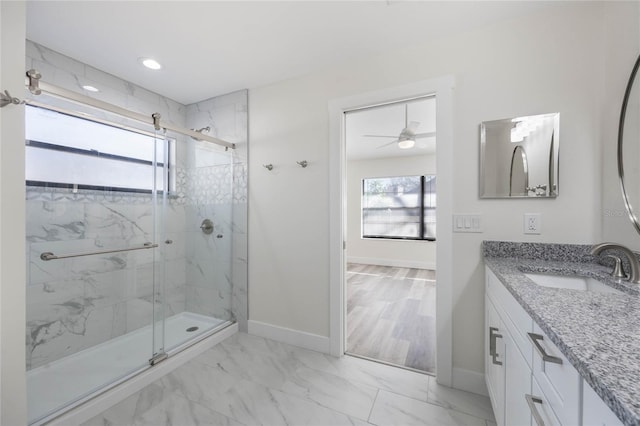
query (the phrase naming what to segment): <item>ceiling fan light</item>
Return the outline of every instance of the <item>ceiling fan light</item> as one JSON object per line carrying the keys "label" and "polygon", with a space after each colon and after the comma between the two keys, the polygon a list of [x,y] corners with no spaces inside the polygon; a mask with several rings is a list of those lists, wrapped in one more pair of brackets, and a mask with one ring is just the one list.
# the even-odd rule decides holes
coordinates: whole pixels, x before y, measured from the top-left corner
{"label": "ceiling fan light", "polygon": [[414,147],[415,145],[415,140],[411,139],[406,139],[398,141],[398,147],[401,149],[409,149]]}

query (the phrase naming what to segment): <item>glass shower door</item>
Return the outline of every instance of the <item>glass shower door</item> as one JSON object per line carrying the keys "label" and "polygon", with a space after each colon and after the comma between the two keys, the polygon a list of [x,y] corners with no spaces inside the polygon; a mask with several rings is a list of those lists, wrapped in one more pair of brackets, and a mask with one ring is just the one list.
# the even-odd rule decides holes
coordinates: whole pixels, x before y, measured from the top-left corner
{"label": "glass shower door", "polygon": [[169,216],[167,221],[168,239],[175,242],[168,247],[166,290],[166,349],[171,353],[178,351],[234,321],[232,305],[234,297],[231,272],[233,185],[233,169],[232,154],[211,143],[182,136],[176,145],[177,154],[176,187],[166,212]]}
{"label": "glass shower door", "polygon": [[97,391],[105,389],[149,366],[150,359],[164,350],[163,317],[164,276],[163,253],[166,245],[163,239],[169,165],[166,138],[151,131],[137,131],[114,124],[110,125],[42,108],[26,107],[27,213],[26,222],[27,248],[27,322],[26,353],[29,424],[39,421],[64,408],[76,405]]}
{"label": "glass shower door", "polygon": [[153,229],[154,240],[158,246],[154,251],[154,256],[152,260],[153,270],[153,296],[151,300],[153,307],[152,350],[152,356],[149,361],[150,365],[154,365],[166,359],[167,355],[165,350],[166,338],[166,322],[167,300],[166,284],[167,262],[167,247],[173,244],[172,240],[167,237],[167,218],[168,196],[171,188],[170,169],[172,146],[173,140],[166,137],[166,133],[161,135],[157,134],[154,140],[154,155],[153,162],[155,172],[153,176],[154,182],[154,189],[152,193],[153,221]]}

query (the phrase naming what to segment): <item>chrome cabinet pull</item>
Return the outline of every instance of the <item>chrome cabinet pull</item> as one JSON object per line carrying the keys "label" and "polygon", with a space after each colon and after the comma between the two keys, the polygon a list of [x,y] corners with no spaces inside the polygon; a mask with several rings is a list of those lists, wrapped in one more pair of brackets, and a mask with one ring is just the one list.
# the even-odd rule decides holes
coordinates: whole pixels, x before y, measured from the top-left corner
{"label": "chrome cabinet pull", "polygon": [[549,362],[559,364],[564,364],[561,358],[554,356],[548,354],[545,350],[540,343],[541,340],[544,340],[544,336],[534,333],[527,333],[527,334],[537,351],[545,362]]}
{"label": "chrome cabinet pull", "polygon": [[500,365],[504,364],[500,361],[497,361],[498,354],[496,348],[496,339],[504,337],[500,334],[498,334],[498,327],[489,327],[490,336],[489,347],[490,356],[492,357],[492,363],[496,365]]}
{"label": "chrome cabinet pull", "polygon": [[500,330],[496,327],[489,327],[490,335],[490,355],[493,355],[492,356],[496,354],[496,338],[500,338],[504,337],[502,335],[497,333]]}
{"label": "chrome cabinet pull", "polygon": [[535,404],[539,404],[542,405],[543,403],[542,399],[529,394],[525,394],[525,398],[528,405],[530,409],[532,415],[537,425],[538,426],[543,426],[545,425],[544,421],[537,408]]}

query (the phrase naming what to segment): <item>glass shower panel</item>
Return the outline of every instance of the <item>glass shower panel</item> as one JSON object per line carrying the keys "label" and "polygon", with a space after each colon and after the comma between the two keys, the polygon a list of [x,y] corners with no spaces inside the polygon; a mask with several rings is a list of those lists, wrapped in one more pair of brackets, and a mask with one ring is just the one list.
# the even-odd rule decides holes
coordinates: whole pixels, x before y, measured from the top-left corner
{"label": "glass shower panel", "polygon": [[156,172],[153,176],[153,187],[159,189],[152,192],[153,219],[154,241],[158,244],[158,248],[154,251],[152,261],[154,274],[153,279],[152,296],[150,300],[153,305],[153,325],[152,329],[153,337],[152,347],[153,351],[153,359],[152,364],[159,362],[166,358],[165,345],[166,328],[165,319],[167,307],[166,302],[166,247],[173,242],[167,238],[166,225],[166,212],[168,198],[171,186],[169,173],[171,160],[170,149],[174,139],[169,139],[164,133],[162,136],[156,135],[153,162]]}
{"label": "glass shower panel", "polygon": [[26,127],[27,143],[26,233],[27,243],[27,322],[26,351],[29,424],[42,419],[62,408],[75,404],[87,396],[147,367],[153,355],[164,347],[164,334],[154,333],[154,321],[163,317],[164,270],[162,266],[164,206],[169,192],[167,142],[164,135],[156,137],[153,132],[138,132],[38,108],[28,107]]}
{"label": "glass shower panel", "polygon": [[[177,145],[178,150],[177,179],[176,196],[171,198],[167,213],[172,218],[167,221],[167,229],[171,230],[170,239],[184,244],[184,257],[167,260],[167,304],[172,308],[167,311],[166,336],[167,350],[176,350],[196,339],[235,320],[232,313],[231,243],[232,239],[233,166],[231,153],[213,144],[184,137]],[[177,222],[176,218],[182,221],[181,227]]]}

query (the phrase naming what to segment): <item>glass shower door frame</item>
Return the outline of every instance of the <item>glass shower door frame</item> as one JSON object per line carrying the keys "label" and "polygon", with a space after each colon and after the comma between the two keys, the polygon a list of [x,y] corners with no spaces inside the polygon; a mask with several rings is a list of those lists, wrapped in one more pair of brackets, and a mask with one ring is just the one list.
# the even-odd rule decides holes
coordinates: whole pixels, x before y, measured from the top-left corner
{"label": "glass shower door frame", "polygon": [[[154,143],[154,158],[153,162],[154,180],[152,199],[154,223],[153,237],[159,247],[154,251],[153,262],[153,284],[152,301],[153,305],[152,342],[152,356],[148,363],[152,366],[167,359],[168,355],[165,350],[166,336],[166,313],[167,309],[166,290],[166,245],[173,243],[166,236],[166,213],[168,205],[168,197],[170,190],[169,174],[170,154],[170,141],[165,130],[161,133],[157,131]],[[157,168],[158,163],[163,164],[162,173],[158,177]]]}
{"label": "glass shower door frame", "polygon": [[[38,330],[53,321],[60,322],[59,329],[75,327],[66,333],[87,340],[79,341],[77,350],[44,359],[30,368],[27,375],[29,399],[29,424],[42,424],[137,375],[166,358],[164,351],[165,276],[164,253],[168,241],[164,238],[169,181],[169,143],[164,134],[141,131],[104,120],[95,121],[79,113],[52,106],[47,113],[51,116],[56,113],[90,122],[137,133],[153,138],[153,159],[149,164],[153,183],[150,193],[145,194],[140,191],[123,192],[119,188],[68,186],[38,182],[28,187],[28,199],[35,210],[27,219],[29,275],[28,290],[38,297],[27,300],[32,330]],[[98,314],[95,321],[106,321],[101,313],[111,308],[113,303],[113,327],[118,323],[118,331],[109,331],[106,340],[89,333],[86,327],[77,331],[76,316],[86,322]],[[71,149],[64,147],[54,151],[99,158],[104,148],[104,144],[91,155],[90,146]],[[117,228],[125,221],[133,230],[127,236],[107,233],[110,227]],[[146,215],[151,212],[151,224],[138,226],[141,211]],[[46,229],[68,229],[69,238],[64,234],[51,234]],[[138,309],[147,297],[151,297],[151,308]],[[42,312],[54,312],[60,319],[49,320]],[[27,146],[35,139],[47,141],[44,135],[28,137]],[[106,154],[107,161],[127,158]],[[73,129],[75,123],[69,121],[63,130]],[[84,172],[95,175],[97,170],[87,167]],[[104,268],[104,262],[120,266]],[[141,160],[137,159],[126,164],[141,164]],[[38,280],[31,281],[33,275],[38,275]],[[58,140],[52,140],[53,144],[63,144]],[[135,302],[129,307],[130,297]],[[145,207],[151,199],[151,208]],[[105,327],[100,326],[101,337]]]}

